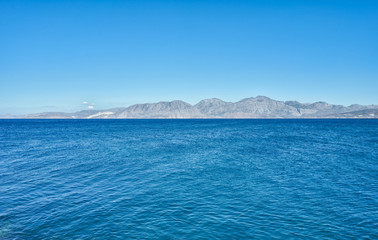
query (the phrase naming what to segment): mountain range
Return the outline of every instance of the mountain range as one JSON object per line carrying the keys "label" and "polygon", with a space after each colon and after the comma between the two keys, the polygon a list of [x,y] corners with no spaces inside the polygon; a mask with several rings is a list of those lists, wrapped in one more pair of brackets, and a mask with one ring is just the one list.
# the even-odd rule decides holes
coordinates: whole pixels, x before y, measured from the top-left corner
{"label": "mountain range", "polygon": [[237,102],[226,102],[216,98],[208,99],[203,100],[194,105],[178,100],[167,102],[136,104],[128,107],[124,107],[101,110],[85,110],[73,113],[53,112],[48,112],[16,116],[8,115],[0,116],[2,118],[50,119],[146,119],[179,118],[378,118],[378,105],[361,105],[355,104],[348,106],[329,104],[325,102],[306,103],[302,103],[295,101],[279,101],[263,96],[257,96],[243,99]]}

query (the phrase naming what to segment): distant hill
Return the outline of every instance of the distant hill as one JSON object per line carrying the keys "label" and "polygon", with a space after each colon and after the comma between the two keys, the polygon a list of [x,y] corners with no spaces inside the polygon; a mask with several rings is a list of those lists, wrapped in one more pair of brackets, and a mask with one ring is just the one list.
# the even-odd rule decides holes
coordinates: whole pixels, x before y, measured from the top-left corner
{"label": "distant hill", "polygon": [[87,110],[73,113],[51,112],[31,114],[22,116],[16,116],[4,115],[4,118],[52,119],[126,119],[181,118],[378,118],[378,105],[370,105],[366,106],[354,104],[349,106],[335,105],[324,102],[306,103],[302,103],[295,101],[279,101],[263,96],[257,96],[243,99],[237,102],[226,102],[215,98],[203,100],[194,105],[178,100],[165,102],[138,104],[127,107],[99,110]]}

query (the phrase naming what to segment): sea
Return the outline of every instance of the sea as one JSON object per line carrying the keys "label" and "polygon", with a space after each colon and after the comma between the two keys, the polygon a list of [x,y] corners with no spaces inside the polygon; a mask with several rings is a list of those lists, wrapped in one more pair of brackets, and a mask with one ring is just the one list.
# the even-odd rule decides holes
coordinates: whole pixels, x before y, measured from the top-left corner
{"label": "sea", "polygon": [[237,119],[187,119],[163,120],[0,120],[0,240],[65,239],[294,239],[378,239],[378,120],[370,119],[345,120],[341,119]]}

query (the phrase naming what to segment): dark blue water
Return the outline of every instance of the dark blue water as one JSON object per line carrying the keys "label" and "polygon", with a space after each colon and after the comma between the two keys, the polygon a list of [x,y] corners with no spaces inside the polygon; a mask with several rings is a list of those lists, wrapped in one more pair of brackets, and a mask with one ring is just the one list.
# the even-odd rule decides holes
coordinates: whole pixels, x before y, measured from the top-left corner
{"label": "dark blue water", "polygon": [[0,239],[275,239],[378,239],[378,120],[0,120]]}

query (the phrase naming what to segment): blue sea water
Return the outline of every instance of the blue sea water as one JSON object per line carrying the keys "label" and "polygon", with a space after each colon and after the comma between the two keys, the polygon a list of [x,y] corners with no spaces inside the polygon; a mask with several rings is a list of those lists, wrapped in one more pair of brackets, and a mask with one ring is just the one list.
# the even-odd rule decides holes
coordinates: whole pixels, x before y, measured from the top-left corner
{"label": "blue sea water", "polygon": [[0,239],[272,239],[378,239],[378,120],[0,120]]}

